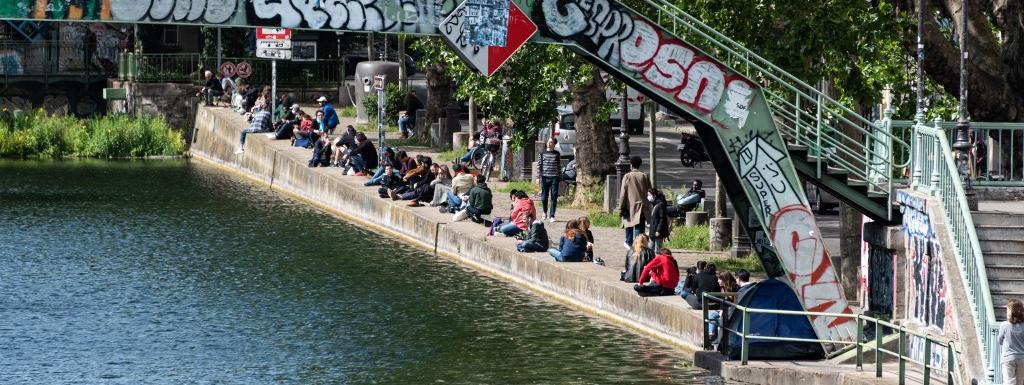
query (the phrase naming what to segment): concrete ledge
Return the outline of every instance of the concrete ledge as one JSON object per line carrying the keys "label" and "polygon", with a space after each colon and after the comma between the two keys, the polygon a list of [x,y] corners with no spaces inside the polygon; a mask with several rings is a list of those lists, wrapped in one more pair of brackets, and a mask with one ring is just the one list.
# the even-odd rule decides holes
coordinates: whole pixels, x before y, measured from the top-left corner
{"label": "concrete ledge", "polygon": [[399,202],[378,198],[375,187],[364,187],[365,178],[341,176],[337,169],[306,167],[310,150],[289,147],[287,141],[271,141],[261,134],[249,135],[245,154],[234,155],[244,123],[238,115],[225,109],[200,107],[196,121],[196,139],[191,148],[193,158],[222,166],[226,169],[267,185],[272,189],[309,202],[341,217],[381,231],[395,237],[532,290],[575,308],[598,315],[612,322],[678,347],[701,366],[730,380],[773,385],[792,384],[876,383],[872,381],[853,381],[853,377],[838,373],[835,363],[826,362],[752,362],[747,366],[740,366],[738,362],[723,360],[720,354],[702,351],[702,321],[700,311],[694,310],[676,296],[644,298],[637,296],[631,285],[618,281],[618,269],[587,263],[557,263],[545,253],[519,253],[514,251],[512,239],[485,236],[486,229],[469,221],[451,223],[451,215],[441,214],[432,209],[411,209]]}

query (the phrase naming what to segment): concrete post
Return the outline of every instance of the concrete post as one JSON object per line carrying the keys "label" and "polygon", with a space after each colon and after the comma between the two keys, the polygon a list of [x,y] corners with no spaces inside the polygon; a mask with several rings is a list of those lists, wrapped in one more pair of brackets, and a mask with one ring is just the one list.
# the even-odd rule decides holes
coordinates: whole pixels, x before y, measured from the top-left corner
{"label": "concrete post", "polygon": [[470,135],[471,135],[479,130],[478,124],[477,109],[476,104],[474,98],[470,95],[469,102],[469,112],[468,110],[469,127],[468,125]]}
{"label": "concrete post", "polygon": [[719,217],[710,219],[709,226],[710,248],[713,251],[722,251],[731,243],[732,233],[732,218],[727,218]]}
{"label": "concrete post", "polygon": [[629,135],[624,129],[618,138],[618,148],[619,156],[615,164],[617,180],[622,180],[623,176],[630,171],[630,167],[629,160],[630,156],[629,139]]}
{"label": "concrete post", "polygon": [[730,256],[734,258],[739,258],[750,254],[752,250],[751,242],[746,232],[745,226],[741,225],[741,220],[738,216],[734,215],[732,223],[732,232],[733,236],[732,241],[732,247],[730,251]]}

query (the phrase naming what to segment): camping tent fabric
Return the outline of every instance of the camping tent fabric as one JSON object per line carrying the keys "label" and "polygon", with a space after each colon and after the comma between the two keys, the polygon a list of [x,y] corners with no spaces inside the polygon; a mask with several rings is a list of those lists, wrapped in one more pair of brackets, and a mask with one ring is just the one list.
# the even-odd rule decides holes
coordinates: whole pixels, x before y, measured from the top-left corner
{"label": "camping tent fabric", "polygon": [[[803,308],[793,290],[785,283],[776,279],[768,279],[757,283],[741,293],[737,303],[748,308],[801,311]],[[750,315],[749,336],[765,336],[816,339],[816,335],[807,316],[766,314],[755,314]],[[752,339],[748,341],[748,358],[753,359],[818,359],[824,357],[824,351],[820,343],[780,341]],[[739,359],[741,351],[740,335],[730,333],[728,356],[732,359]],[[732,316],[728,321],[730,330],[742,330],[742,317],[740,312],[732,312]]]}

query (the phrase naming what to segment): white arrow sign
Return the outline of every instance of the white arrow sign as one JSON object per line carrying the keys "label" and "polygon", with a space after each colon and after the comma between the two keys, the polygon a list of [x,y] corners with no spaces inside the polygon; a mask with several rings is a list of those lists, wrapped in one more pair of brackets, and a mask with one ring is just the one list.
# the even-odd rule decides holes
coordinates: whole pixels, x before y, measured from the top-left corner
{"label": "white arrow sign", "polygon": [[257,58],[262,58],[282,60],[290,60],[292,55],[290,50],[264,49],[257,49],[256,54]]}

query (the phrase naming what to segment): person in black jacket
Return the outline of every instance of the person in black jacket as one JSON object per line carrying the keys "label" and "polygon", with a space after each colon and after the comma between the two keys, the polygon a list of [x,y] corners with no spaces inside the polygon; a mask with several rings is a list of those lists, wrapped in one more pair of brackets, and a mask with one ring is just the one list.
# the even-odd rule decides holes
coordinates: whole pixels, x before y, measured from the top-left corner
{"label": "person in black jacket", "polygon": [[716,267],[714,263],[707,263],[703,270],[696,275],[693,281],[694,288],[693,293],[689,295],[685,292],[682,294],[684,299],[695,309],[701,309],[702,294],[706,292],[720,292],[722,289],[718,281]]}
{"label": "person in black jacket", "polygon": [[309,167],[327,167],[330,163],[331,145],[331,141],[326,133],[321,133],[313,148],[313,154],[308,164]]}
{"label": "person in black jacket", "polygon": [[527,213],[527,217],[532,221],[528,231],[528,238],[525,240],[517,244],[516,249],[520,252],[542,252],[547,250],[550,245],[550,241],[548,235],[544,226],[543,221],[532,218],[532,214]]}
{"label": "person in black jacket", "polygon": [[649,236],[652,250],[660,250],[665,240],[669,237],[671,229],[670,222],[667,212],[667,204],[665,196],[659,189],[651,189],[648,194],[648,199],[652,205],[652,209],[649,227]]}
{"label": "person in black jacket", "polygon": [[394,170],[393,166],[389,164],[385,164],[383,168],[384,172],[379,181],[378,195],[382,198],[390,198],[390,191],[402,184],[401,176],[398,175]]}
{"label": "person in black jacket", "polygon": [[385,174],[385,166],[392,166],[391,172],[396,172],[393,170],[397,170],[401,168],[401,164],[394,149],[390,147],[386,147],[384,151],[384,159],[378,159],[378,167],[371,179],[364,184],[366,186],[371,186],[380,184],[382,178]]}
{"label": "person in black jacket", "polygon": [[373,143],[367,138],[365,134],[360,132],[355,135],[355,147],[351,151],[349,157],[356,176],[365,176],[369,171],[377,168],[378,164],[378,158],[377,151]]}

